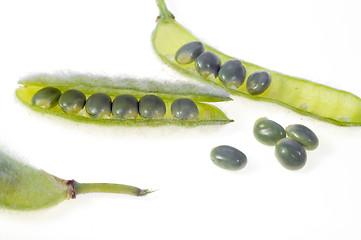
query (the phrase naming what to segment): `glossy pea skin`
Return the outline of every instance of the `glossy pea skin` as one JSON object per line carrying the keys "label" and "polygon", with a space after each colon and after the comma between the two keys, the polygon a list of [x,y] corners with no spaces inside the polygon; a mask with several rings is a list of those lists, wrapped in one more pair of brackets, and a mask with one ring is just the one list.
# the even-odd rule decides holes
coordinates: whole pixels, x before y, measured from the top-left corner
{"label": "glossy pea skin", "polygon": [[86,97],[85,96],[81,91],[73,89],[72,89],[63,93],[59,99],[59,105],[62,110],[66,113],[73,115],[77,114],[80,110],[82,110],[84,106],[86,101]]}
{"label": "glossy pea skin", "polygon": [[266,91],[270,85],[271,83],[271,78],[270,74],[266,71],[258,71],[253,73],[248,77],[246,85],[247,92],[251,95],[259,95]]}
{"label": "glossy pea skin", "polygon": [[196,59],[195,62],[195,67],[198,73],[203,77],[209,77],[212,73],[216,78],[218,75],[219,70],[221,67],[221,60],[215,53],[208,51],[201,53]]}
{"label": "glossy pea skin", "polygon": [[229,60],[223,64],[218,73],[218,76],[223,85],[227,87],[233,87],[237,89],[238,88],[242,85],[245,79],[246,75],[246,70],[245,68],[239,60]]}
{"label": "glossy pea skin", "polygon": [[111,113],[111,99],[109,95],[104,93],[95,93],[88,98],[85,105],[86,112],[88,113],[90,117],[95,118],[99,118],[110,117]]}
{"label": "glossy pea skin", "polygon": [[275,147],[275,155],[280,164],[287,169],[292,170],[298,170],[304,167],[305,164],[307,159],[307,155],[305,150],[303,146],[301,144],[294,140],[289,138],[284,138],[277,143]]}
{"label": "glossy pea skin", "polygon": [[144,95],[139,101],[139,113],[142,117],[150,119],[159,119],[163,118],[166,112],[166,106],[164,102],[160,97],[153,95]]}
{"label": "glossy pea skin", "polygon": [[293,124],[295,125],[290,125],[286,128],[286,132],[289,137],[294,140],[298,142],[302,145],[303,145],[306,150],[313,150],[317,148],[319,144],[319,142],[318,138],[314,132],[310,129],[303,125],[299,124]]}
{"label": "glossy pea skin", "polygon": [[194,62],[197,57],[202,53],[203,53],[205,48],[204,44],[198,41],[193,41],[184,45],[177,50],[175,57],[176,61],[181,64],[188,64]]}
{"label": "glossy pea skin", "polygon": [[174,117],[181,120],[195,120],[197,119],[199,115],[199,111],[197,105],[190,99],[185,98],[181,98],[174,101],[171,106],[171,112]]}
{"label": "glossy pea skin", "polygon": [[273,146],[275,146],[279,140],[286,137],[286,132],[282,126],[275,122],[266,118],[261,118],[256,121],[254,125],[253,132],[254,135],[257,140],[262,143],[266,145]]}
{"label": "glossy pea skin", "polygon": [[32,104],[35,105],[48,109],[50,109],[56,106],[61,95],[61,91],[59,89],[52,87],[46,87],[41,89],[32,96]]}
{"label": "glossy pea skin", "polygon": [[231,146],[223,145],[216,147],[211,151],[210,157],[214,164],[221,168],[229,170],[239,170],[245,167],[247,163],[247,158],[245,154],[239,150]]}
{"label": "glossy pea skin", "polygon": [[114,118],[129,119],[133,119],[137,118],[138,114],[138,102],[137,98],[131,95],[127,94],[122,94],[124,95],[120,95],[115,98],[114,98],[112,106],[112,113]]}

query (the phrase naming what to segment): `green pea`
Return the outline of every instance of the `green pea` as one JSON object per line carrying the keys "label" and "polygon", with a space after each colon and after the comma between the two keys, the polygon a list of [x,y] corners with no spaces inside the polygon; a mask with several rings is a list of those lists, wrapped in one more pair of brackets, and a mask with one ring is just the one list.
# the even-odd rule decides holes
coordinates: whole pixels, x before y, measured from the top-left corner
{"label": "green pea", "polygon": [[174,117],[179,119],[182,120],[195,120],[197,119],[199,115],[199,111],[196,104],[190,99],[185,98],[181,98],[174,101],[171,106],[171,112]]}
{"label": "green pea", "polygon": [[307,159],[307,155],[305,150],[303,146],[293,139],[285,138],[283,139],[282,139],[276,144],[275,149],[275,155],[281,165],[287,169],[292,170],[298,170],[304,167],[305,164]]}
{"label": "green pea", "polygon": [[178,50],[176,53],[175,58],[178,63],[183,64],[188,64],[194,62],[194,61],[200,54],[204,52],[204,44],[198,41],[192,41],[194,42],[190,42],[184,45],[180,48]]}
{"label": "green pea", "polygon": [[110,117],[111,113],[111,100],[110,96],[104,93],[95,93],[88,98],[85,105],[86,112],[88,113],[90,117],[97,118],[101,118]]}
{"label": "green pea", "polygon": [[147,95],[142,97],[139,101],[139,113],[142,117],[150,119],[159,119],[163,118],[166,112],[166,106],[164,102],[160,97],[153,95]]}
{"label": "green pea", "polygon": [[221,66],[221,62],[219,57],[214,53],[209,51],[206,51],[201,54],[196,58],[195,63],[195,67],[198,73],[203,77],[208,77],[213,74],[215,78],[216,76],[217,78],[219,70]]}
{"label": "green pea", "polygon": [[[261,97],[257,95],[252,95],[247,91],[246,87],[240,87],[236,89],[225,86],[220,82],[206,76],[201,76],[196,72],[191,64],[177,64],[174,59],[168,56],[173,56],[180,46],[192,41],[201,41],[198,37],[193,34],[176,21],[173,14],[168,9],[164,0],[157,0],[157,5],[159,9],[159,15],[156,27],[153,32],[152,37],[152,44],[156,53],[165,64],[170,67],[189,78],[206,83],[210,86],[220,86],[233,95],[241,96],[245,96],[252,99],[275,103],[301,114],[310,116],[316,119],[326,121],[337,125],[346,126],[361,126],[361,98],[353,94],[309,81],[304,79],[283,74],[246,61],[242,60],[242,65],[246,68],[249,73],[261,71],[266,71],[270,74],[272,81],[267,91],[263,92]],[[226,54],[221,52],[202,41],[206,51],[212,51],[224,62],[235,59],[231,53]]]}
{"label": "green pea", "polygon": [[265,92],[269,87],[271,83],[271,78],[270,74],[266,71],[259,71],[253,73],[248,77],[246,86],[247,90],[248,93],[252,95],[259,95]]}
{"label": "green pea", "polygon": [[41,89],[33,95],[32,100],[32,104],[35,105],[48,109],[50,109],[56,106],[61,95],[61,91],[59,89],[52,87],[46,87]]}
{"label": "green pea", "polygon": [[290,125],[286,128],[286,132],[289,137],[294,140],[298,142],[302,145],[303,145],[306,150],[313,150],[317,148],[319,144],[319,142],[318,138],[314,132],[310,129],[303,125],[299,124],[293,124],[295,125]]}
{"label": "green pea", "polygon": [[247,158],[245,154],[239,150],[231,146],[223,145],[213,148],[210,155],[210,157],[214,164],[221,168],[229,170],[239,170],[245,167],[247,163]]}
{"label": "green pea", "polygon": [[266,145],[272,146],[276,145],[279,140],[286,137],[286,132],[282,126],[275,122],[266,118],[260,118],[255,122],[253,130],[253,133],[256,139],[260,142]]}
{"label": "green pea", "polygon": [[229,60],[223,64],[219,71],[218,76],[220,80],[225,86],[237,89],[238,88],[242,85],[245,79],[246,74],[246,70],[242,64],[241,61],[237,60]]}
{"label": "green pea", "polygon": [[80,91],[78,90],[72,89],[63,93],[59,99],[59,105],[62,110],[66,113],[73,115],[76,115],[79,111],[83,109],[84,105],[85,105],[86,99],[85,95]]}
{"label": "green pea", "polygon": [[115,118],[132,119],[133,119],[137,118],[138,114],[138,102],[137,98],[133,96],[128,94],[123,94],[125,95],[120,95],[116,97],[113,101],[112,108],[112,113]]}
{"label": "green pea", "polygon": [[111,193],[119,193],[140,196],[144,196],[151,192],[151,191],[127,185],[102,183],[80,183],[73,180],[65,180],[52,175],[44,171],[25,164],[17,160],[0,150],[0,207],[2,207],[13,210],[36,210],[54,206],[67,199],[74,199],[78,194],[82,194],[94,192]]}

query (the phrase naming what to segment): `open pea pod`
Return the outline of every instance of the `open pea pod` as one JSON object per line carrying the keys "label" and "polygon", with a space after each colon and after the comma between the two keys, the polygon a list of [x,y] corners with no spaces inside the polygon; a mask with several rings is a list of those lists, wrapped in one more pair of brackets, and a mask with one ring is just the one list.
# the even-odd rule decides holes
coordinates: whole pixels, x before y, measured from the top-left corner
{"label": "open pea pod", "polygon": [[[175,58],[176,52],[183,46],[188,43],[199,40],[193,35],[174,20],[174,16],[168,10],[163,0],[156,0],[160,13],[158,20],[157,26],[152,35],[152,41],[155,51],[165,63],[181,73],[196,80],[208,82],[211,85],[220,85],[229,92],[234,95],[241,95],[255,100],[259,100],[276,103],[302,114],[306,115],[341,126],[361,126],[361,99],[358,97],[348,92],[339,90],[296,77],[293,77],[273,71],[264,68],[242,60],[242,64],[246,71],[246,77],[248,83],[250,74],[257,72],[264,71],[269,73],[271,81],[267,89],[259,95],[251,95],[247,88],[247,83],[237,87],[229,87],[223,86],[222,82],[217,74],[203,77],[195,70],[197,67],[195,63],[179,63]],[[235,59],[203,43],[204,47],[204,51],[216,53],[222,63]]]}
{"label": "open pea pod", "polygon": [[[19,81],[20,86],[16,91],[17,97],[27,106],[34,110],[44,113],[55,115],[72,120],[87,123],[92,123],[104,125],[141,126],[152,126],[171,125],[188,126],[211,125],[225,124],[232,121],[218,108],[205,102],[225,101],[230,100],[229,94],[225,91],[221,89],[212,89],[185,83],[152,81],[145,79],[115,78],[100,76],[80,74],[38,74],[23,79]],[[112,101],[116,96],[127,94],[139,99],[147,95],[153,95],[159,97],[165,104],[165,112],[164,116],[157,118],[146,118],[138,115],[132,118],[117,118],[110,114],[105,117],[94,117],[85,110],[85,107],[75,114],[70,114],[66,112],[57,104],[59,97],[55,101],[54,106],[46,107],[35,104],[33,97],[38,91],[48,87],[55,88],[55,92],[59,92],[59,96],[68,90],[77,90],[84,94],[87,102],[90,96],[96,93],[105,93],[110,97],[109,102],[109,109]],[[176,100],[181,98],[191,99],[195,104],[198,115],[192,119],[186,120],[175,117],[171,110],[172,103]]]}

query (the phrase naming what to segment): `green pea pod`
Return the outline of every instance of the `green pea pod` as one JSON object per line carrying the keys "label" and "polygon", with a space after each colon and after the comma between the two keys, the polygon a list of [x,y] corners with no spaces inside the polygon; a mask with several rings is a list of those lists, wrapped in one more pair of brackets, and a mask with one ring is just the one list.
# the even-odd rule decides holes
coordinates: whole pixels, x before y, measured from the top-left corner
{"label": "green pea pod", "polygon": [[[152,35],[152,41],[155,51],[164,62],[181,73],[196,80],[208,82],[211,85],[220,85],[232,94],[244,96],[255,100],[259,100],[276,103],[302,114],[306,115],[341,126],[361,126],[361,99],[353,94],[299,78],[290,76],[266,69],[251,63],[241,60],[242,64],[246,69],[246,79],[253,73],[260,71],[268,71],[272,80],[270,86],[264,93],[255,96],[248,93],[245,84],[237,88],[230,88],[223,86],[218,77],[211,76],[207,78],[203,77],[195,71],[194,63],[184,64],[178,63],[175,59],[175,55],[178,49],[190,42],[199,40],[193,35],[174,20],[174,16],[168,10],[163,0],[156,0],[160,13],[158,20],[157,26]],[[228,56],[205,44],[205,51],[210,51],[217,54],[222,63],[236,58]]]}
{"label": "green pea pod", "polygon": [[127,185],[104,183],[80,183],[73,180],[65,180],[52,175],[44,171],[25,164],[15,159],[0,151],[0,207],[13,210],[36,210],[49,207],[54,206],[67,199],[74,199],[79,194],[90,193],[94,192],[127,194],[138,196],[144,196],[151,192],[151,191]]}
{"label": "green pea pod", "polygon": [[[142,126],[155,126],[168,125],[191,126],[224,124],[232,122],[221,110],[214,106],[203,102],[215,102],[231,100],[228,93],[222,89],[213,89],[186,83],[164,82],[154,81],[146,79],[113,78],[102,76],[79,74],[39,74],[22,79],[18,82],[21,86],[16,90],[17,97],[27,106],[34,110],[44,113],[56,115],[65,118],[86,123],[94,123],[102,125]],[[151,94],[158,96],[165,102],[166,108],[166,113],[164,117],[160,119],[149,119],[139,116],[134,119],[119,119],[111,116],[106,118],[92,118],[83,110],[74,115],[65,113],[58,105],[50,109],[42,107],[32,103],[32,96],[44,87],[53,87],[58,89],[62,92],[72,89],[81,91],[87,98],[95,93],[107,93],[112,99],[121,94],[130,94],[139,99],[143,96]],[[194,120],[181,120],[172,116],[171,111],[171,105],[173,101],[180,98],[186,98],[194,100],[199,111],[199,116]]]}

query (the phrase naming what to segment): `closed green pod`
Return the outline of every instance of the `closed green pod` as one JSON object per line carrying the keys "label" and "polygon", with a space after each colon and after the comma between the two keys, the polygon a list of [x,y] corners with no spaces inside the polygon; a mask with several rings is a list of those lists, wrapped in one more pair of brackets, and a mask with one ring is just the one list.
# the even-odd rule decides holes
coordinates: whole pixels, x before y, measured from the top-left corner
{"label": "closed green pod", "polygon": [[73,180],[66,180],[59,178],[44,171],[33,167],[15,159],[4,152],[0,150],[0,208],[4,208],[12,210],[35,210],[52,207],[68,199],[74,199],[78,194],[82,194],[95,192],[110,193],[118,193],[139,196],[144,196],[151,192],[150,190],[142,189],[132,186],[119,184],[101,183],[80,183]]}

